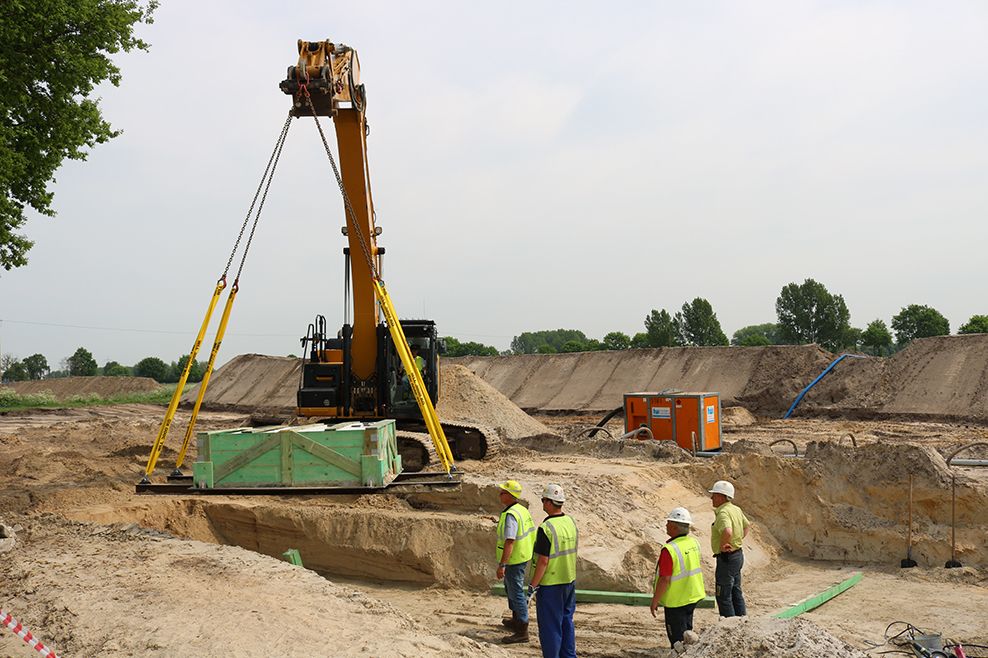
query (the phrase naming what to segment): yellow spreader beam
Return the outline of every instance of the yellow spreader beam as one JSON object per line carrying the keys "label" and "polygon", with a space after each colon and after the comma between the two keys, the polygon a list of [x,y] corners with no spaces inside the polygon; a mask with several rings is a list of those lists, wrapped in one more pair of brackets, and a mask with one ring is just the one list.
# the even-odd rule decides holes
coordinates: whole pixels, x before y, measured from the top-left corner
{"label": "yellow spreader beam", "polygon": [[222,292],[226,285],[226,278],[224,274],[218,281],[211,299],[203,322],[173,395],[159,430],[157,437],[150,454],[144,474],[144,481],[146,481],[153,471],[167,436],[192,365],[197,355],[207,331],[211,316]]}
{"label": "yellow spreader beam", "polygon": [[413,358],[396,312],[382,280],[378,277],[374,277],[375,292],[386,319],[392,338],[410,382],[413,392],[437,453],[447,474],[454,467],[452,454],[432,402],[427,392],[425,384]]}

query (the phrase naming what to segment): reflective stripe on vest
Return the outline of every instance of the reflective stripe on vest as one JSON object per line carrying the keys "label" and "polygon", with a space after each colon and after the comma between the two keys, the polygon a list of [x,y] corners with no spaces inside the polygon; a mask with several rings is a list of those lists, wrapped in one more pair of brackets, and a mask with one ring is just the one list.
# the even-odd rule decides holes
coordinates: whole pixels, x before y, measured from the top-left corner
{"label": "reflective stripe on vest", "polygon": [[536,534],[534,524],[528,509],[518,503],[514,503],[502,512],[497,528],[497,555],[498,563],[502,562],[503,549],[505,540],[505,524],[506,518],[509,514],[515,518],[519,529],[519,536],[515,537],[515,542],[507,564],[514,565],[529,561],[532,557]]}
{"label": "reflective stripe on vest", "polygon": [[545,528],[551,544],[547,567],[539,585],[548,585],[567,584],[575,581],[578,543],[578,531],[574,521],[569,516],[562,516],[547,518],[540,527]]}
{"label": "reflective stripe on vest", "polygon": [[[676,608],[695,603],[705,597],[702,573],[700,563],[700,550],[699,543],[692,537],[682,535],[665,544],[663,548],[668,549],[673,562],[673,571],[668,588],[659,599],[658,604],[664,607]],[[657,566],[655,582],[657,584],[659,575]]]}

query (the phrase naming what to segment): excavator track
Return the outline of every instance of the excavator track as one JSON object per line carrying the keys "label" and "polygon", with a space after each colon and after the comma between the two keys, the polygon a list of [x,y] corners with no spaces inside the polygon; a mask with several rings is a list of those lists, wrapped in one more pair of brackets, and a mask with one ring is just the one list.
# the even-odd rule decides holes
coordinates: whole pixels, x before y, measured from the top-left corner
{"label": "excavator track", "polygon": [[[455,461],[490,459],[500,452],[501,440],[496,430],[492,427],[486,425],[439,419]],[[414,472],[420,471],[430,464],[439,462],[431,437],[421,421],[399,421],[399,427],[397,434],[399,453],[402,457],[403,470]]]}

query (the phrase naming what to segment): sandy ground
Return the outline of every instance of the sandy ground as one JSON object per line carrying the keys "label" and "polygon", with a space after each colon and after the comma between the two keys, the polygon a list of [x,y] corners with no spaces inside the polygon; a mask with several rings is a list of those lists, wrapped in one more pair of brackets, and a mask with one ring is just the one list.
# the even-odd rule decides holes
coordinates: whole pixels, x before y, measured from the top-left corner
{"label": "sandy ground", "polygon": [[[755,524],[745,548],[745,588],[750,620],[718,620],[713,609],[699,609],[694,620],[702,640],[687,656],[849,656],[890,651],[885,639],[911,626],[971,645],[988,645],[988,484],[983,467],[947,468],[942,455],[984,436],[984,428],[973,424],[800,420],[758,420],[743,410],[726,412],[725,442],[732,451],[716,459],[697,458],[665,443],[579,438],[579,432],[599,416],[525,418],[537,434],[513,438],[495,460],[462,463],[466,481],[459,492],[384,494],[340,498],[178,497],[134,494],[165,410],[158,405],[124,405],[63,411],[10,413],[0,416],[0,518],[14,537],[0,540],[0,605],[62,656],[475,656],[540,655],[538,642],[508,648],[500,645],[505,600],[489,593],[495,581],[493,549],[498,483],[510,477],[524,484],[523,500],[540,522],[538,491],[549,482],[562,484],[569,499],[565,508],[582,528],[578,588],[646,593],[664,533],[664,517],[675,505],[689,507],[698,523],[701,546],[708,547],[713,512],[706,491],[716,479],[729,478],[738,485],[738,501]],[[575,619],[580,656],[666,656],[665,630],[645,607],[579,603]],[[861,572],[862,582],[795,621],[770,616]],[[510,436],[517,410],[488,392],[477,421],[500,417],[502,432]],[[159,479],[173,468],[189,414],[180,411],[156,472]],[[205,412],[196,429],[223,429],[246,421],[243,414]],[[30,656],[38,654],[7,629],[0,633],[0,656]],[[907,551],[909,476],[913,479],[913,548],[917,568],[901,569]],[[301,551],[303,568],[279,559],[289,547]],[[703,561],[708,593],[712,593],[713,560]],[[954,552],[964,567],[944,569]],[[988,649],[969,649],[968,656],[988,656]],[[951,490],[958,522],[951,525]]]}

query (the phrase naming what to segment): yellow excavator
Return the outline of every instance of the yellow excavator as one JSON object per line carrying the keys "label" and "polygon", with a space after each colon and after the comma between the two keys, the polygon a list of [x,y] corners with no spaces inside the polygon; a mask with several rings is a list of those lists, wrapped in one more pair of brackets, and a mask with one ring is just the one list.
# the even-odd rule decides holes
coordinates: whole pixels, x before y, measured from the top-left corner
{"label": "yellow excavator", "polygon": [[[345,260],[343,326],[330,336],[324,315],[317,315],[301,340],[303,352],[301,379],[297,394],[297,416],[362,421],[394,419],[398,430],[398,448],[406,471],[418,471],[435,457],[427,426],[399,354],[406,348],[412,356],[433,406],[440,398],[440,354],[446,351],[433,320],[405,319],[399,322],[408,345],[396,345],[393,333],[382,319],[378,273],[382,267],[385,248],[376,244],[382,230],[376,226],[367,158],[367,127],[365,87],[360,83],[358,54],[349,46],[327,42],[298,41],[299,63],[290,67],[280,89],[293,97],[293,117],[332,118],[337,138],[339,168],[336,174],[343,198],[346,223],[341,231],[348,241],[342,252]],[[453,457],[458,460],[491,457],[500,447],[496,431],[488,426],[439,420]],[[395,325],[398,318],[385,318]]]}

